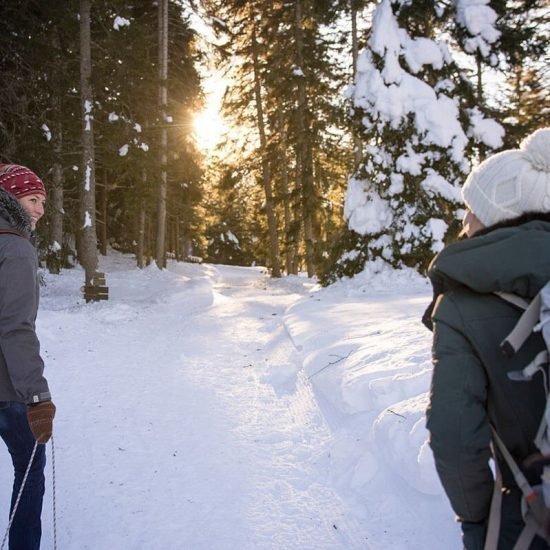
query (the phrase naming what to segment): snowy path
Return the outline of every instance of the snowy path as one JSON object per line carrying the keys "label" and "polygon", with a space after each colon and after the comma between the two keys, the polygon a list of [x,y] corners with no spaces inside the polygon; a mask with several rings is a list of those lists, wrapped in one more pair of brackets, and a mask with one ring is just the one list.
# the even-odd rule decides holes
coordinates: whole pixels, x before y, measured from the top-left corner
{"label": "snowy path", "polygon": [[[366,538],[348,506],[330,484],[328,470],[331,435],[301,369],[300,360],[283,325],[282,313],[298,296],[266,286],[261,270],[227,268],[198,279],[179,278],[169,272],[171,293],[152,296],[147,290],[147,275],[143,274],[143,288],[125,286],[123,271],[110,275],[111,302],[86,308],[82,305],[54,310],[60,299],[45,300],[45,313],[39,328],[58,409],[56,440],[59,548],[96,550],[119,549],[342,549],[367,548]],[[44,548],[51,542],[50,495],[46,495]],[[69,337],[64,336],[68,322],[72,326]],[[8,478],[4,467],[0,481]]]}
{"label": "snowy path", "polygon": [[[46,279],[37,327],[58,412],[55,425],[58,537],[58,550],[421,550],[461,548],[458,527],[438,481],[428,445],[424,414],[431,375],[430,335],[417,321],[431,296],[425,281],[412,271],[371,273],[319,290],[311,279],[293,276],[271,281],[261,268],[202,265],[170,262],[167,270],[137,269],[131,256],[113,252],[101,260],[111,295],[108,302],[85,305],[81,299],[82,271],[76,268]],[[48,467],[42,550],[52,550],[51,472]],[[12,473],[8,454],[0,451],[0,486],[9,488]],[[10,490],[0,491],[0,531],[6,523]]]}

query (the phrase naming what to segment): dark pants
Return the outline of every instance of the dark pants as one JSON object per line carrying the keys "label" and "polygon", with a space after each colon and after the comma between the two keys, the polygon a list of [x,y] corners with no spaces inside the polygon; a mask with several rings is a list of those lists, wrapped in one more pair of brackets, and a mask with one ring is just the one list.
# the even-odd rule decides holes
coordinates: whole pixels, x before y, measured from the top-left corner
{"label": "dark pants", "polygon": [[[45,483],[44,476],[44,470],[46,461],[45,446],[39,444],[10,530],[9,550],[36,550],[40,549],[41,529],[41,514]],[[10,517],[34,447],[35,440],[29,427],[26,412],[26,404],[10,401],[0,401],[0,436],[5,443],[11,456],[14,468],[14,480],[10,512]]]}

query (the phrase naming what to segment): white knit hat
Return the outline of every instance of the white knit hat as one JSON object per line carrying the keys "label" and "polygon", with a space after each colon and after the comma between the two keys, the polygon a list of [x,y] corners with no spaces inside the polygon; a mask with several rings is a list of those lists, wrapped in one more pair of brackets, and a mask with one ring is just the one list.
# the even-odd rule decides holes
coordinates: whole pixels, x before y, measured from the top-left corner
{"label": "white knit hat", "polygon": [[538,130],[523,140],[519,149],[503,151],[488,158],[470,173],[462,189],[463,199],[467,206],[476,216],[484,226],[490,226],[505,220],[514,218],[528,212],[550,212],[550,127]]}

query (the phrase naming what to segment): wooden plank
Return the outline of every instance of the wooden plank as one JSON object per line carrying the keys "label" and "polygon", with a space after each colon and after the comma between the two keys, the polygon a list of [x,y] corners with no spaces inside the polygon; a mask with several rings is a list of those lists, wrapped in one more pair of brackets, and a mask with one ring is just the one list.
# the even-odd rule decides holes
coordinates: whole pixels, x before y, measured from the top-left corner
{"label": "wooden plank", "polygon": [[108,300],[108,287],[104,286],[97,286],[89,285],[84,287],[84,295],[86,302],[104,300]]}
{"label": "wooden plank", "polygon": [[106,286],[91,285],[87,285],[84,287],[85,291],[100,292],[108,292],[108,287]]}
{"label": "wooden plank", "polygon": [[92,278],[91,282],[93,286],[101,286],[105,285],[105,274],[100,272],[95,272],[92,277]]}

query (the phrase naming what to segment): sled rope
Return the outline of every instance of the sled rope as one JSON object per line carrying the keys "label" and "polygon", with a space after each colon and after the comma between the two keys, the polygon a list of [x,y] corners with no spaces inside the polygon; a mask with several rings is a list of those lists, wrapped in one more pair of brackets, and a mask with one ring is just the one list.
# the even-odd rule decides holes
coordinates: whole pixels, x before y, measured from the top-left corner
{"label": "sled rope", "polygon": [[[31,456],[25,472],[19,492],[10,517],[9,522],[0,547],[0,550],[4,550],[7,539],[23,492],[30,470],[32,464],[37,450],[38,442],[35,442]],[[54,550],[57,550],[57,536],[56,513],[56,493],[55,470],[55,449],[53,435],[51,439],[52,444],[51,448],[52,458],[52,475],[53,485],[52,489],[53,499],[53,528]]]}
{"label": "sled rope", "polygon": [[56,513],[56,485],[55,462],[55,448],[53,435],[52,434],[51,441],[52,469],[52,490],[53,522],[53,532],[54,546],[54,550],[57,550],[57,536]]}
{"label": "sled rope", "polygon": [[22,495],[23,490],[25,486],[32,463],[37,450],[38,442],[35,442],[33,450],[28,464],[25,472],[23,480],[14,505],[12,513],[10,517],[8,525],[1,545],[0,550],[4,550],[7,538],[16,512]]}

